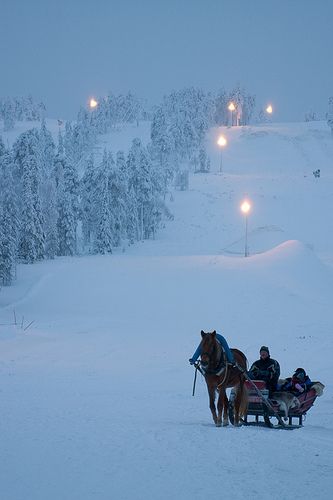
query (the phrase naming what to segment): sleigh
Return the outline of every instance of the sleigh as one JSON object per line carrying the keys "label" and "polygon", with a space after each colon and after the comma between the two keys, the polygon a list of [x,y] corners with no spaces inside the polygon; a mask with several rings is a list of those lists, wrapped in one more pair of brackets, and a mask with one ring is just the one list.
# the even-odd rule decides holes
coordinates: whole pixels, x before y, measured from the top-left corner
{"label": "sleigh", "polygon": [[[265,382],[254,380],[252,381],[246,380],[245,383],[248,393],[248,407],[246,415],[243,418],[243,425],[265,425],[270,427],[297,428],[302,426],[306,415],[308,411],[313,405],[317,397],[322,394],[324,386],[319,382],[314,383],[310,390],[298,395],[287,393],[274,393],[271,399],[269,397],[269,392],[266,388]],[[229,417],[232,422],[233,415],[233,402],[235,395],[232,390],[230,396]],[[277,417],[278,425],[273,426],[270,420],[273,417]],[[290,406],[285,406],[285,401],[289,402]],[[298,424],[293,424],[295,419]]]}

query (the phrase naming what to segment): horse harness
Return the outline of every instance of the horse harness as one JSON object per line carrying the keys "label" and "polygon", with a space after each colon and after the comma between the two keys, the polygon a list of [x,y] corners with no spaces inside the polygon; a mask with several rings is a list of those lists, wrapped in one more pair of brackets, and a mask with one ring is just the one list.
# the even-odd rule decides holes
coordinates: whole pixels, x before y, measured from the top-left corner
{"label": "horse harness", "polygon": [[203,371],[205,376],[206,375],[213,375],[220,376],[225,368],[227,372],[227,367],[226,356],[224,350],[222,346],[218,340],[216,340],[212,349],[211,352],[206,352],[206,351],[201,353],[202,356],[207,356],[210,360],[215,349],[217,349],[217,358],[220,360],[215,368],[210,368],[205,369],[201,364],[201,368]]}

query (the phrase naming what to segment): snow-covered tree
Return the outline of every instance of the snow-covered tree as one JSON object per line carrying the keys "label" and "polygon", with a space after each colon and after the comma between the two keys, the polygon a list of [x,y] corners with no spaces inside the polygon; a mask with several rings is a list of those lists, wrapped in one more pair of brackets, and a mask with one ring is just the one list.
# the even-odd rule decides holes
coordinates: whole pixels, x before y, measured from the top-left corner
{"label": "snow-covered tree", "polygon": [[14,162],[14,178],[17,179],[22,180],[23,176],[24,166],[27,158],[31,157],[36,159],[36,168],[38,167],[37,160],[38,152],[38,148],[39,134],[37,129],[33,128],[23,133],[18,137],[13,146]]}
{"label": "snow-covered tree", "polygon": [[19,226],[18,215],[17,198],[12,173],[13,160],[10,152],[5,152],[0,157],[0,284],[6,285],[10,285],[15,275],[17,255],[18,234]]}
{"label": "snow-covered tree", "polygon": [[64,189],[70,196],[72,207],[73,214],[77,223],[79,216],[79,187],[80,189],[78,174],[76,167],[69,159],[65,158],[63,166],[63,177]]}
{"label": "snow-covered tree", "polygon": [[115,246],[120,246],[126,237],[126,227],[127,209],[126,207],[128,195],[128,180],[125,157],[123,151],[118,151],[115,165],[112,161],[111,166],[109,179],[110,201],[110,206],[112,214],[113,226],[113,241]]}
{"label": "snow-covered tree", "polygon": [[77,170],[70,160],[65,154],[61,137],[60,135],[59,139],[58,150],[55,160],[53,172],[53,177],[57,191],[57,203],[58,219],[57,224],[58,246],[58,255],[75,255],[77,247],[77,239],[76,235],[79,216],[79,182]]}
{"label": "snow-covered tree", "polygon": [[198,157],[197,160],[198,167],[197,171],[200,172],[205,173],[209,172],[210,168],[210,161],[207,155],[205,148],[201,148],[199,151]]}
{"label": "snow-covered tree", "polygon": [[95,200],[96,206],[96,230],[94,242],[94,248],[97,253],[105,254],[106,253],[112,253],[113,241],[113,231],[114,221],[111,209],[110,176],[110,157],[106,151],[104,151],[103,159],[101,164],[98,168],[96,179],[96,196]]}
{"label": "snow-covered tree", "polygon": [[216,125],[221,126],[227,126],[228,124],[228,96],[226,91],[222,89],[217,93],[215,100],[215,106],[214,121]]}
{"label": "snow-covered tree", "polygon": [[15,277],[16,263],[16,223],[15,218],[16,214],[15,211],[14,200],[7,197],[0,203],[0,285],[10,285]]}
{"label": "snow-covered tree", "polygon": [[53,259],[57,255],[59,251],[58,234],[58,229],[57,225],[58,219],[58,203],[55,179],[51,176],[45,183],[44,188],[45,197],[44,198],[45,202],[43,207],[44,219],[45,245],[45,257],[49,259]]}
{"label": "snow-covered tree", "polygon": [[164,111],[161,107],[158,107],[154,113],[151,128],[151,136],[152,144],[150,150],[151,157],[160,169],[163,178],[164,190],[164,197],[167,190],[167,187],[173,178],[175,173],[175,166],[172,155],[173,149],[172,141],[168,131],[168,124],[166,115]]}
{"label": "snow-covered tree", "polygon": [[0,160],[2,156],[4,156],[7,151],[5,145],[3,141],[2,136],[0,136]]}
{"label": "snow-covered tree", "polygon": [[3,114],[4,130],[7,131],[11,130],[14,128],[15,124],[15,111],[13,103],[10,99],[7,99],[4,104],[3,107],[2,116]]}
{"label": "snow-covered tree", "polygon": [[61,185],[58,191],[58,204],[57,208],[58,212],[57,227],[58,255],[63,256],[73,256],[76,252],[76,223],[70,193],[65,190],[63,185]]}
{"label": "snow-covered tree", "polygon": [[43,229],[43,216],[41,208],[41,203],[39,195],[39,175],[37,169],[37,158],[29,155],[25,160],[23,166],[23,178],[22,182],[23,186],[22,195],[22,219],[20,235],[19,250],[19,255],[23,262],[31,263],[44,258],[45,235]]}
{"label": "snow-covered tree", "polygon": [[156,228],[156,221],[152,218],[158,214],[152,210],[152,206],[156,204],[156,197],[161,194],[163,188],[158,181],[160,179],[156,172],[154,172],[153,165],[147,149],[142,146],[140,139],[134,139],[128,155],[127,164],[129,175],[129,188],[133,189],[137,203],[137,212],[139,216],[139,234],[141,239],[149,238],[151,233],[152,227]]}
{"label": "snow-covered tree", "polygon": [[19,183],[19,187],[18,192],[19,196],[21,215],[22,213],[19,248],[19,254],[21,259],[25,262],[31,263],[44,257],[44,248],[45,236],[43,230],[43,216],[41,206],[41,174],[38,159],[38,143],[39,135],[37,129],[32,129],[20,135],[13,147],[14,161],[14,181]]}
{"label": "snow-covered tree", "polygon": [[127,201],[127,208],[126,229],[126,233],[130,244],[134,244],[139,238],[139,221],[138,204],[134,188],[132,185],[129,190]]}
{"label": "snow-covered tree", "polygon": [[94,197],[95,191],[94,187],[95,181],[95,177],[94,162],[92,154],[86,163],[85,171],[81,181],[80,189],[81,195],[81,208],[82,226],[83,240],[84,246],[91,250],[92,234],[93,234],[95,217],[94,202]]}
{"label": "snow-covered tree", "polygon": [[46,126],[45,119],[42,119],[41,126],[39,131],[37,152],[40,170],[43,175],[48,175],[51,171],[53,167],[54,163],[55,151],[55,145],[51,133],[47,130]]}

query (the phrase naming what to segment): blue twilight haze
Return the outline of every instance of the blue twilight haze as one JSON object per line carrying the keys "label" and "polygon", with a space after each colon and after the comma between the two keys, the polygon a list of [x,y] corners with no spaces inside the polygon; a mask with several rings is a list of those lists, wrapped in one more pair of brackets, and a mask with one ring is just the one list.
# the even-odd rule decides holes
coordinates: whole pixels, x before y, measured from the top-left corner
{"label": "blue twilight haze", "polygon": [[92,95],[104,95],[108,92],[125,93],[130,90],[152,103],[158,102],[164,93],[187,86],[196,86],[215,91],[222,87],[229,89],[239,83],[257,97],[257,109],[271,101],[276,109],[275,120],[304,120],[304,114],[312,110],[324,119],[329,96],[333,95],[333,68],[331,62],[333,43],[333,3],[329,0],[232,0],[170,0],[166,1],[148,0],[98,0],[93,2],[86,0],[0,0],[0,44],[2,60],[0,87],[0,97],[32,94],[35,99],[44,101],[50,117],[74,118],[78,109]]}

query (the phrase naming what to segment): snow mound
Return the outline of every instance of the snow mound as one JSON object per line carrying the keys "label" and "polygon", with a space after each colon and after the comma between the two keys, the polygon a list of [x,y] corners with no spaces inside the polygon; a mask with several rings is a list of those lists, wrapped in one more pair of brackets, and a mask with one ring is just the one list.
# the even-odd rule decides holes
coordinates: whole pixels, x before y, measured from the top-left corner
{"label": "snow mound", "polygon": [[257,272],[258,268],[263,268],[264,273],[270,270],[270,278],[278,284],[288,287],[295,292],[303,294],[307,292],[314,296],[325,296],[332,297],[333,275],[331,269],[324,264],[313,251],[313,250],[298,240],[288,240],[272,249],[267,251],[262,254],[249,257],[253,264]]}

